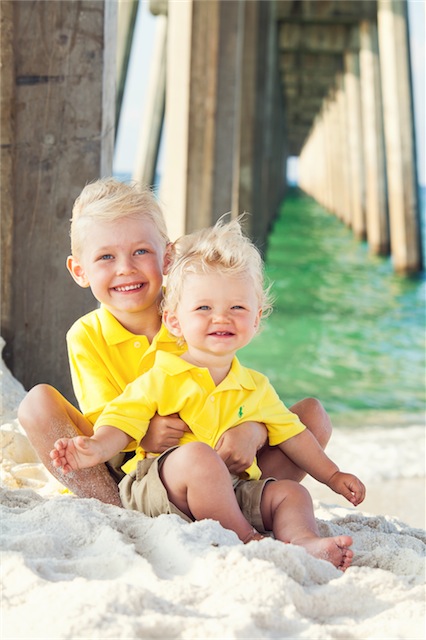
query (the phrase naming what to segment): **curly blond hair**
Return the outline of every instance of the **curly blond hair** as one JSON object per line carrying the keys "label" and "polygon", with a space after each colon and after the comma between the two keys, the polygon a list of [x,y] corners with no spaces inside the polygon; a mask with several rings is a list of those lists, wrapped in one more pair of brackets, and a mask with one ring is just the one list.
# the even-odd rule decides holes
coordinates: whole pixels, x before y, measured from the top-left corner
{"label": "curly blond hair", "polygon": [[262,318],[266,318],[272,311],[271,285],[266,285],[262,258],[260,252],[250,239],[243,234],[241,223],[245,215],[240,216],[236,219],[226,222],[224,214],[213,227],[200,230],[180,238],[173,244],[171,264],[168,270],[166,292],[162,305],[162,309],[174,313],[179,303],[186,274],[199,274],[220,273],[231,276],[249,275],[252,279],[254,288],[262,313]]}
{"label": "curly blond hair", "polygon": [[76,200],[73,207],[70,232],[71,240],[71,251],[74,256],[80,256],[86,235],[87,222],[96,221],[115,221],[122,218],[140,216],[154,224],[165,244],[169,242],[166,225],[161,208],[152,190],[135,182],[127,184],[110,177],[99,179],[86,185]]}

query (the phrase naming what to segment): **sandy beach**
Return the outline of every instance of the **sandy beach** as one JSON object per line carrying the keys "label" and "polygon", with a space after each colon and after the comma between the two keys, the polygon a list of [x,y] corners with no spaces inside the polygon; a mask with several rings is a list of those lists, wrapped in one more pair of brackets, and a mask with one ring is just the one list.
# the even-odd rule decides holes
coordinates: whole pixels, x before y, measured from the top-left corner
{"label": "sandy beach", "polygon": [[[368,496],[364,504],[355,510],[326,488],[308,480],[322,535],[350,534],[354,539],[354,565],[343,574],[325,561],[312,558],[303,549],[270,539],[243,545],[234,534],[211,520],[187,524],[174,515],[150,519],[141,514],[64,494],[61,486],[43,468],[16,419],[16,409],[25,392],[3,364],[1,372],[3,407],[1,431],[3,457],[1,466],[2,613],[1,640],[20,638],[67,639],[208,639],[305,638],[311,640],[377,639],[382,638],[415,640],[425,637],[425,555],[423,454],[421,447],[399,448],[397,459],[412,470],[411,477],[398,477],[395,463],[387,458],[377,431],[377,446],[387,460],[387,468],[373,469],[366,481]],[[332,442],[337,454],[345,447],[344,462],[362,463],[354,450],[348,451],[346,435],[337,433]],[[370,447],[362,464],[373,465],[378,453]],[[413,425],[411,436],[422,438],[423,425]],[[357,472],[356,463],[346,470]]]}

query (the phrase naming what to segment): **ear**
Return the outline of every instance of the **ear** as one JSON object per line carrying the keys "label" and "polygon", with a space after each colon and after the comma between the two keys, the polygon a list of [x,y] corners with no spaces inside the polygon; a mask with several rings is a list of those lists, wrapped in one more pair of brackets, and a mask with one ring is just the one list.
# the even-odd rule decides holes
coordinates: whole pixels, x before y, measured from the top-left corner
{"label": "ear", "polygon": [[68,256],[66,263],[67,268],[75,282],[80,286],[87,289],[90,285],[87,277],[82,266],[81,266],[73,256]]}
{"label": "ear", "polygon": [[262,310],[261,307],[258,311],[258,313],[255,319],[255,324],[254,324],[256,332],[259,328],[262,314]]}
{"label": "ear", "polygon": [[175,314],[165,310],[162,317],[163,322],[168,330],[171,334],[177,337],[182,337],[182,331],[178,320]]}
{"label": "ear", "polygon": [[173,261],[175,252],[175,248],[173,243],[169,242],[166,247],[166,249],[163,262],[163,275],[167,275],[169,271],[171,265]]}

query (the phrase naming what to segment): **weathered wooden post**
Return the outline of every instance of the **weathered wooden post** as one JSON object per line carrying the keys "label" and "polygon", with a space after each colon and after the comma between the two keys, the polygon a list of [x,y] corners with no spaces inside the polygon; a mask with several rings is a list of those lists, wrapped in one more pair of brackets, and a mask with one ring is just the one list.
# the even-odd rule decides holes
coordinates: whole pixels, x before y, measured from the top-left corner
{"label": "weathered wooden post", "polygon": [[161,191],[161,198],[165,206],[169,233],[173,239],[184,232],[212,224],[217,217],[231,209],[232,201],[233,157],[236,118],[237,54],[239,3],[234,0],[224,3],[217,0],[203,2],[191,1],[182,3],[170,2],[168,12],[168,37],[166,103],[166,138],[164,175]]}
{"label": "weathered wooden post", "polygon": [[13,184],[14,168],[13,164],[14,122],[14,88],[15,90],[13,35],[13,2],[2,2],[0,17],[0,66],[1,70],[0,101],[0,109],[1,161],[0,166],[1,188],[1,330],[3,338],[8,342],[3,355],[7,360],[8,352],[10,364],[11,343],[14,323],[13,316],[13,289],[14,281],[13,258],[13,209]]}
{"label": "weathered wooden post", "polygon": [[366,239],[364,171],[364,157],[362,137],[361,97],[360,90],[360,71],[358,51],[346,51],[344,55],[345,71],[345,83],[347,114],[347,130],[349,165],[349,182],[348,186],[350,190],[351,224],[355,236],[359,239]]}
{"label": "weathered wooden post", "polygon": [[240,19],[241,31],[239,39],[240,53],[238,80],[236,137],[234,151],[234,165],[232,211],[234,216],[246,211],[252,214],[246,221],[246,229],[261,245],[265,241],[272,221],[284,192],[285,169],[287,156],[286,151],[284,125],[284,110],[278,70],[275,4],[244,0],[239,4],[241,15]]}
{"label": "weathered wooden post", "polygon": [[7,127],[1,132],[5,137],[1,167],[2,215],[7,224],[3,245],[4,253],[2,332],[6,342],[5,359],[17,378],[28,388],[39,382],[49,382],[72,398],[64,334],[75,319],[96,305],[91,293],[77,287],[66,273],[65,260],[69,252],[69,222],[73,201],[87,182],[111,172],[114,134],[116,29],[116,3],[99,0],[18,2],[2,0],[2,100],[6,108]]}
{"label": "weathered wooden post", "polygon": [[407,3],[402,0],[378,0],[378,30],[383,100],[389,204],[391,251],[395,270],[403,273],[416,272],[421,268],[421,257],[419,213],[413,118],[413,111],[407,19]]}
{"label": "weathered wooden post", "polygon": [[116,102],[115,125],[115,137],[117,134],[123,100],[126,80],[131,50],[139,5],[139,0],[117,0],[118,9],[117,24],[117,58],[116,71],[117,91]]}
{"label": "weathered wooden post", "polygon": [[331,101],[328,96],[323,100],[322,107],[323,124],[324,154],[325,176],[324,206],[331,211],[335,212],[334,199],[333,161],[332,136],[331,123],[330,121]]}
{"label": "weathered wooden post", "polygon": [[151,63],[149,82],[145,102],[140,133],[136,160],[133,172],[132,178],[144,184],[152,185],[154,184],[164,118],[166,89],[167,43],[167,15],[158,15],[156,19],[156,40]]}
{"label": "weathered wooden post", "polygon": [[[165,170],[160,196],[165,208],[169,231],[172,238],[191,230],[212,224],[220,215],[232,210],[235,215],[246,208],[252,215],[248,231],[260,244],[264,241],[272,214],[272,199],[277,207],[277,191],[283,191],[277,183],[277,172],[282,170],[283,144],[278,149],[274,139],[274,125],[278,123],[277,131],[282,141],[283,119],[282,103],[277,88],[277,68],[276,25],[274,3],[214,0],[203,2],[189,0],[185,2],[170,2],[168,10],[168,44],[167,61]],[[254,52],[246,60],[244,52],[248,53],[251,46]],[[280,166],[277,170],[277,153]]]}
{"label": "weathered wooden post", "polygon": [[360,23],[360,70],[364,157],[366,198],[366,215],[367,237],[370,251],[375,254],[384,255],[389,254],[389,231],[387,201],[387,192],[383,122],[379,57],[377,31],[376,22],[365,20]]}
{"label": "weathered wooden post", "polygon": [[[326,159],[326,151],[324,135],[325,129],[325,114],[321,113],[316,116],[309,135],[304,145],[299,158],[300,180],[300,185],[303,190],[314,198],[322,205],[326,207],[327,195],[327,175],[328,169]],[[324,162],[318,164],[318,157],[323,157]]]}
{"label": "weathered wooden post", "polygon": [[348,109],[347,104],[348,100],[343,71],[336,74],[336,80],[337,124],[336,133],[338,137],[338,147],[337,154],[339,165],[339,178],[340,183],[339,187],[340,193],[340,216],[347,226],[352,226],[351,190],[350,181],[350,159],[348,137]]}

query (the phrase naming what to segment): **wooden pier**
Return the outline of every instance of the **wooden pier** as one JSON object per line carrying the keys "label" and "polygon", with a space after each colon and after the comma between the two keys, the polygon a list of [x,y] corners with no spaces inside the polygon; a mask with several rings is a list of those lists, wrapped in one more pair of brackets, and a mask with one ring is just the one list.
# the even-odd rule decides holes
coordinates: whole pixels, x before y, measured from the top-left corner
{"label": "wooden pier", "polygon": [[[289,156],[299,156],[301,188],[347,224],[377,254],[391,256],[396,271],[409,274],[422,269],[406,0],[182,0],[178,2],[151,0],[150,7],[159,22],[148,101],[134,178],[152,184],[163,126],[165,133],[164,172],[160,196],[164,204],[171,238],[214,222],[223,212],[251,212],[247,230],[262,248],[286,190],[286,163]],[[95,306],[90,293],[77,288],[65,271],[65,259],[69,251],[68,229],[72,203],[86,182],[112,173],[112,157],[138,0],[60,0],[1,0],[1,71],[2,334],[6,341],[5,360],[27,389],[38,382],[49,382],[72,398],[64,340],[65,332],[76,318]]]}

